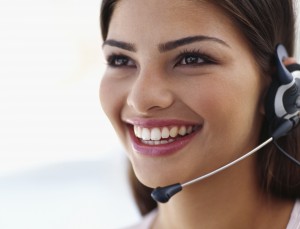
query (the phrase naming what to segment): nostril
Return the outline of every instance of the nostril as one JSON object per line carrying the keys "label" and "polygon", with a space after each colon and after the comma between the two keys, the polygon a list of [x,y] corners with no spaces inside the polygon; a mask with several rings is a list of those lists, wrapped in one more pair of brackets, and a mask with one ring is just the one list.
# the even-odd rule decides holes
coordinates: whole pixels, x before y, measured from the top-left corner
{"label": "nostril", "polygon": [[170,107],[174,102],[174,96],[170,86],[169,82],[165,80],[159,76],[156,77],[147,75],[140,75],[134,81],[127,97],[127,104],[130,108],[134,109],[136,113],[146,115],[150,112],[152,113],[156,111]]}

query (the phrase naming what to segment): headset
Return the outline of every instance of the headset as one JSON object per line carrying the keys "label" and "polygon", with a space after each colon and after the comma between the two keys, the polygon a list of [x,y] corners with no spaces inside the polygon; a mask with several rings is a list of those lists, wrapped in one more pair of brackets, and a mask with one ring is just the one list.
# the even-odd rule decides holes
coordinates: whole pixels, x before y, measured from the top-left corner
{"label": "headset", "polygon": [[266,96],[265,105],[266,116],[269,123],[271,133],[282,123],[287,120],[292,120],[295,122],[294,126],[296,126],[298,122],[297,120],[299,116],[300,104],[300,64],[293,64],[286,67],[283,63],[283,60],[289,56],[285,48],[281,43],[276,46],[276,53],[275,57],[277,72],[272,76],[272,81],[270,87]]}
{"label": "headset", "polygon": [[300,167],[300,162],[291,156],[279,146],[276,140],[281,137],[287,135],[292,129],[296,127],[299,122],[300,116],[300,64],[293,64],[286,67],[283,62],[285,58],[289,57],[289,56],[285,48],[282,44],[277,44],[275,51],[275,56],[276,72],[272,77],[272,81],[266,95],[265,108],[266,117],[269,125],[269,133],[271,137],[249,152],[229,163],[211,172],[184,183],[178,183],[163,187],[158,187],[152,191],[151,195],[154,200],[161,203],[167,203],[171,197],[182,190],[186,186],[193,184],[207,178],[228,168],[253,154],[266,145],[273,141],[278,150]]}

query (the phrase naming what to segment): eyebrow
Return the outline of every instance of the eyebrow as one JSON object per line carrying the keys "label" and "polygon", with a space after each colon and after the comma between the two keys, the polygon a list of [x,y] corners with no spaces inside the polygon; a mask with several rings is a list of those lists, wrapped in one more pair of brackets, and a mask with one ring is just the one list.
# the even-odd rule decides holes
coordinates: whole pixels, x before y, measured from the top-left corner
{"label": "eyebrow", "polygon": [[196,42],[207,41],[211,41],[216,42],[220,44],[230,48],[230,46],[224,41],[215,37],[204,36],[200,35],[202,36],[192,36],[186,37],[176,40],[171,41],[161,44],[159,44],[158,48],[160,52],[166,52],[179,47],[182,46]]}
{"label": "eyebrow", "polygon": [[135,52],[137,51],[135,45],[131,43],[124,42],[115,40],[113,39],[108,39],[110,40],[105,40],[103,43],[102,47],[105,47],[103,46],[108,45],[113,47],[117,47],[128,51]]}
{"label": "eyebrow", "polygon": [[[170,51],[179,47],[182,46],[197,42],[205,41],[209,41],[216,42],[220,44],[230,48],[230,46],[224,41],[218,38],[200,35],[196,36],[190,36],[171,41],[164,43],[159,44],[158,47],[159,52],[165,52]],[[117,47],[128,51],[135,52],[137,51],[136,47],[134,44],[126,42],[114,40],[115,39],[109,39],[104,41],[102,47],[106,45],[112,46],[113,47]]]}

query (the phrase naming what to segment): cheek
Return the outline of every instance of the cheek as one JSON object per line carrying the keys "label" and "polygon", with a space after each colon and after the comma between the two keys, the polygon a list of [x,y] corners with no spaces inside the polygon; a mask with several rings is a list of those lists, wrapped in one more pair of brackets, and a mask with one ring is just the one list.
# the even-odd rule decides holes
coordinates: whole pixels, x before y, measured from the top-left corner
{"label": "cheek", "polygon": [[209,139],[218,137],[221,142],[222,140],[232,142],[232,139],[242,136],[251,136],[257,132],[253,130],[253,126],[258,127],[258,122],[260,99],[260,93],[261,95],[259,84],[256,80],[257,76],[250,79],[248,75],[249,82],[241,82],[240,78],[237,80],[211,81],[206,83],[202,81],[198,86],[198,90],[190,90],[190,93],[194,91],[194,96],[190,95],[189,98],[195,98],[192,100],[186,100],[190,107],[193,107],[195,112],[202,116],[205,122],[207,132],[208,142]]}
{"label": "cheek", "polygon": [[196,113],[200,115],[205,120],[212,123],[225,121],[228,117],[232,115],[233,111],[236,107],[240,105],[241,97],[236,95],[240,94],[240,89],[232,84],[218,80],[210,79],[205,80],[201,80],[199,84],[197,81],[192,82],[188,88],[189,89],[182,93],[182,99],[184,96],[184,103],[191,109]]}
{"label": "cheek", "polygon": [[211,117],[215,119],[211,123],[211,127],[215,130],[214,132],[218,138],[224,145],[228,145],[229,149],[238,154],[248,151],[256,145],[259,138],[259,132],[262,120],[262,116],[259,111],[260,105],[260,99],[261,92],[256,81],[249,80],[249,82],[232,84],[233,86],[226,88],[217,96],[218,102],[215,107],[215,110],[211,110]]}
{"label": "cheek", "polygon": [[210,142],[212,139],[220,141],[224,138],[225,131],[228,138],[233,127],[238,121],[237,116],[241,109],[241,105],[237,99],[236,95],[231,88],[229,91],[225,86],[217,86],[211,87],[210,86],[210,90],[206,90],[198,96],[198,101],[195,101],[194,107],[197,107],[199,114],[203,117],[204,121],[204,131],[207,131],[206,137],[206,141]]}

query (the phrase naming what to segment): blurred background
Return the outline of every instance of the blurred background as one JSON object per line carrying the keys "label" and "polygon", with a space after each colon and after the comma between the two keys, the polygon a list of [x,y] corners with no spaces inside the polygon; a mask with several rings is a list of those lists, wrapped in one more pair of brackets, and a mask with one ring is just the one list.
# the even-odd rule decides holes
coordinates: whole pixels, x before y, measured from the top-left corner
{"label": "blurred background", "polygon": [[127,165],[123,150],[100,106],[98,95],[99,84],[105,67],[101,52],[101,40],[99,24],[99,12],[101,0],[26,0],[0,0],[0,229],[7,229],[45,229],[116,228],[134,223],[139,220],[139,215],[133,202],[126,178]]}
{"label": "blurred background", "polygon": [[102,44],[99,25],[100,0],[0,0],[0,229],[22,229],[111,228],[115,228],[134,223],[139,216],[133,203],[126,179],[126,162],[124,154],[109,122],[102,112],[98,97],[99,85],[105,66],[101,51]]}

